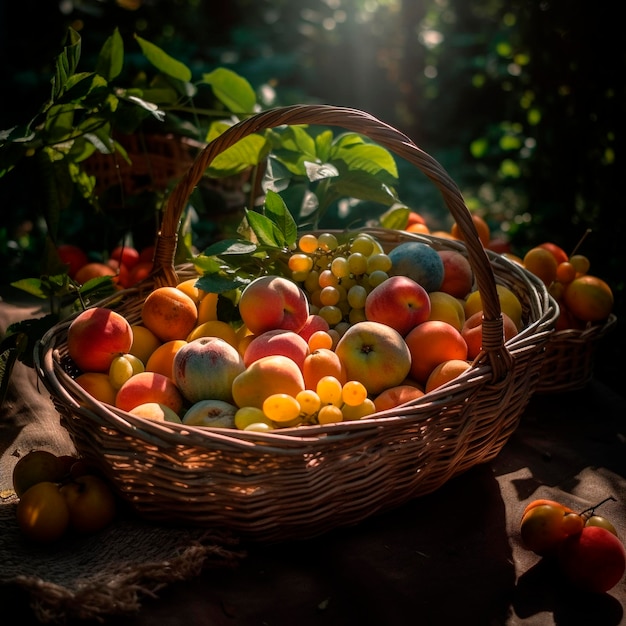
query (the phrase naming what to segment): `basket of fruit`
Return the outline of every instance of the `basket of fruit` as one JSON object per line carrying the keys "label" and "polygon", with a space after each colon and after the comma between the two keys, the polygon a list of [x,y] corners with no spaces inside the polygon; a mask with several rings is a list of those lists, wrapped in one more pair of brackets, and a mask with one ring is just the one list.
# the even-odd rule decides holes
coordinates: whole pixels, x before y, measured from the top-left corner
{"label": "basket of fruit", "polygon": [[554,331],[547,344],[540,380],[536,392],[544,394],[574,391],[585,387],[593,377],[595,355],[597,343],[616,327],[617,317],[613,312],[614,300],[612,289],[606,281],[590,272],[590,259],[586,256],[577,252],[582,240],[569,256],[562,248],[553,242],[545,242],[528,250],[522,259],[516,259],[520,264],[540,278],[559,305],[559,313]]}
{"label": "basket of fruit", "polygon": [[[558,308],[539,278],[500,255],[485,250],[456,184],[436,161],[399,131],[362,111],[325,105],[297,105],[262,112],[239,122],[208,144],[168,197],[156,246],[153,274],[134,287],[119,292],[50,329],[35,348],[35,366],[82,458],[99,468],[138,515],[155,522],[225,528],[250,541],[270,542],[313,537],[336,527],[347,526],[435,490],[460,473],[494,458],[509,439],[538,383],[546,343],[554,329]],[[268,193],[263,213],[248,211],[245,219],[254,237],[219,243],[216,254],[173,265],[179,221],[190,194],[210,162],[249,134],[270,128],[315,125],[345,128],[409,161],[436,186],[460,229],[462,241],[386,228],[297,232],[277,194]],[[233,299],[240,323],[225,321],[218,290],[207,289],[206,276],[228,267],[229,255],[255,267]],[[465,327],[455,292],[460,283],[477,309]],[[280,250],[262,244],[278,232],[285,241]],[[456,286],[443,289],[447,274]]]}

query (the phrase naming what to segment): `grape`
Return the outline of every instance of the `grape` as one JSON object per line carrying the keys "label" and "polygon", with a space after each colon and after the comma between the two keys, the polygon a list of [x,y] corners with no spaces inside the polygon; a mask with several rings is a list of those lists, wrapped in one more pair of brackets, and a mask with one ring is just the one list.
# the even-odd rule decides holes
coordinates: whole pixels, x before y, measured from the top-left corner
{"label": "grape", "polygon": [[244,430],[251,424],[260,423],[264,423],[271,425],[270,420],[265,415],[261,409],[257,407],[242,407],[237,410],[234,417],[234,422],[237,429]]}
{"label": "grape", "polygon": [[313,266],[313,259],[309,256],[305,254],[294,254],[289,257],[288,264],[289,269],[293,272],[308,272],[312,270]]}
{"label": "grape", "polygon": [[369,257],[373,253],[374,249],[374,245],[372,241],[369,237],[357,236],[354,240],[350,245],[350,254],[360,254]]}
{"label": "grape", "polygon": [[319,397],[322,404],[325,405],[333,405],[340,407],[342,403],[342,384],[335,376],[323,376],[318,382],[316,388],[316,392]]}
{"label": "grape", "polygon": [[336,406],[332,405],[326,405],[321,408],[318,413],[318,423],[324,425],[322,424],[337,423],[343,421],[343,414],[340,408]]}
{"label": "grape", "polygon": [[264,422],[255,422],[246,426],[243,430],[247,431],[262,432],[267,432],[275,429],[273,426]]}
{"label": "grape", "polygon": [[135,374],[143,372],[145,369],[143,362],[135,355],[128,353],[116,355],[111,363],[109,370],[109,379],[112,385],[115,389],[119,389],[123,384]]}
{"label": "grape", "polygon": [[350,269],[348,261],[344,256],[340,256],[334,258],[331,263],[331,267],[330,268],[333,275],[340,279],[348,277],[350,274]]}
{"label": "grape", "polygon": [[367,398],[362,404],[355,406],[344,404],[341,410],[345,421],[358,420],[373,414],[376,410],[374,403],[371,399]]}
{"label": "grape", "polygon": [[350,324],[353,325],[359,322],[366,321],[367,319],[364,308],[354,308],[349,312],[348,319]]}
{"label": "grape", "polygon": [[354,380],[344,383],[342,390],[342,399],[345,404],[355,407],[361,405],[367,398],[367,391],[364,385],[359,381]]}
{"label": "grape", "polygon": [[370,287],[373,288],[386,281],[389,277],[387,273],[381,270],[376,270],[369,274],[368,279]]}
{"label": "grape", "polygon": [[333,306],[337,305],[340,299],[340,292],[338,288],[334,286],[327,286],[322,289],[319,296],[320,302],[323,306]]}
{"label": "grape", "polygon": [[317,237],[313,234],[306,234],[301,236],[298,242],[298,246],[302,252],[307,254],[312,253],[316,251],[318,247],[318,241]]}
{"label": "grape", "polygon": [[318,315],[319,315],[326,320],[330,327],[333,327],[343,319],[343,315],[342,310],[335,306],[323,306],[318,310]]}
{"label": "grape", "polygon": [[269,396],[264,400],[262,409],[267,418],[277,423],[281,423],[290,422],[296,419],[300,413],[300,405],[294,397],[284,393],[277,393]]}
{"label": "grape", "polygon": [[388,273],[392,266],[392,262],[389,256],[383,253],[377,253],[368,257],[367,262],[367,272],[370,274],[375,271],[379,270]]}
{"label": "grape", "polygon": [[301,411],[305,416],[312,416],[319,411],[321,404],[320,396],[314,391],[309,389],[305,389],[297,394],[295,398],[298,403],[299,403]]}
{"label": "grape", "polygon": [[351,254],[348,258],[348,262],[351,273],[352,273],[358,276],[366,273],[367,269],[367,257],[360,253],[356,252]]}
{"label": "grape", "polygon": [[322,288],[330,286],[336,287],[339,283],[339,279],[333,274],[331,270],[327,269],[320,272],[318,282],[320,287]]}
{"label": "grape", "polygon": [[322,250],[331,251],[336,250],[339,244],[337,239],[335,235],[331,233],[323,233],[318,236],[318,245]]}
{"label": "grape", "polygon": [[349,290],[347,294],[347,299],[350,306],[354,309],[360,309],[364,307],[366,298],[368,293],[366,289],[361,285],[353,285]]}

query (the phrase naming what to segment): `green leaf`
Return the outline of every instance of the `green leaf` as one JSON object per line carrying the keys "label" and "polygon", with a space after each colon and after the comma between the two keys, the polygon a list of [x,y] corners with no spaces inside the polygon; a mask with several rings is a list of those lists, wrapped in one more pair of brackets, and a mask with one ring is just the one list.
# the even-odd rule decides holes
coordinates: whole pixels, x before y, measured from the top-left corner
{"label": "green leaf", "polygon": [[192,76],[192,72],[186,65],[170,56],[159,47],[135,34],[135,39],[139,44],[143,53],[150,63],[156,67],[160,71],[172,77],[186,82],[191,81]]}
{"label": "green leaf", "polygon": [[242,139],[225,150],[214,159],[207,169],[207,174],[212,177],[216,178],[234,175],[242,172],[249,168],[257,165],[265,159],[269,151],[269,143],[263,136],[256,134],[252,134]]}
{"label": "green leaf", "polygon": [[212,273],[199,277],[196,283],[197,287],[205,292],[222,294],[226,292],[245,287],[251,280],[251,278],[242,276],[236,274],[228,277],[217,273]]}
{"label": "green leaf", "polygon": [[42,281],[37,278],[26,278],[11,283],[11,287],[12,286],[25,292],[36,297],[44,299],[48,297],[48,293],[44,292],[42,285]]}
{"label": "green leaf", "polygon": [[107,81],[110,82],[116,78],[122,72],[124,57],[124,47],[123,40],[116,26],[112,35],[108,37],[101,49],[96,64],[95,71]]}
{"label": "green leaf", "polygon": [[304,164],[309,181],[316,182],[324,179],[337,177],[340,174],[336,167],[329,163],[323,163],[321,164],[309,162],[305,162]]}
{"label": "green leaf", "polygon": [[333,132],[330,130],[326,130],[321,133],[315,137],[315,151],[321,161],[324,162],[330,160],[330,157],[333,140]]}
{"label": "green leaf", "polygon": [[81,37],[74,29],[69,28],[67,33],[66,44],[63,50],[57,57],[55,61],[55,73],[52,82],[52,99],[55,100],[63,93],[67,80],[75,71],[80,59],[81,51]]}
{"label": "green leaf", "polygon": [[207,256],[218,256],[235,254],[236,255],[242,255],[251,254],[256,251],[257,247],[252,241],[237,239],[225,239],[217,242],[206,248],[203,254]]}
{"label": "green leaf", "polygon": [[350,145],[343,145],[340,149],[332,151],[332,160],[340,159],[346,163],[351,170],[360,170],[373,174],[377,174],[382,171],[386,172],[391,175],[394,179],[398,178],[397,164],[389,151],[379,145],[360,143],[362,144],[354,143]]}
{"label": "green leaf", "polygon": [[381,225],[385,228],[396,230],[402,230],[406,228],[410,211],[410,208],[402,205],[393,206],[381,215],[380,221]]}
{"label": "green leaf", "polygon": [[260,243],[267,246],[282,247],[286,245],[286,240],[283,234],[270,218],[262,214],[255,211],[246,210],[245,214],[249,224],[254,234]]}
{"label": "green leaf", "polygon": [[375,177],[364,171],[352,171],[344,172],[334,181],[332,186],[334,192],[337,197],[357,198],[357,199],[374,201],[389,206],[399,201],[397,195],[394,189],[383,183]]}
{"label": "green leaf", "polygon": [[273,191],[268,190],[265,197],[264,204],[264,215],[280,230],[284,242],[281,246],[285,245],[290,246],[296,242],[298,234],[297,224],[282,197]]}
{"label": "green leaf", "polygon": [[256,95],[254,90],[247,80],[231,70],[224,68],[218,68],[213,71],[203,75],[202,82],[211,86],[214,94],[226,107],[230,111],[238,115],[248,114],[254,112],[256,105]]}

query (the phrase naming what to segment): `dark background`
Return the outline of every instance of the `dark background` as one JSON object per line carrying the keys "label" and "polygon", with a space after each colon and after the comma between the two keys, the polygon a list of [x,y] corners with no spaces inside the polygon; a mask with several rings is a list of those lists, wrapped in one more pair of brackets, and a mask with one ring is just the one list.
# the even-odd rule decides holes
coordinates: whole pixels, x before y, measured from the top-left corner
{"label": "dark background", "polygon": [[[591,258],[591,273],[606,279],[614,291],[617,318],[624,319],[624,141],[623,118],[626,111],[625,54],[621,26],[609,2],[586,3],[556,0],[537,2],[482,0],[450,0],[445,6],[431,0],[390,0],[368,4],[358,0],[236,0],[226,3],[149,0],[43,2],[26,0],[0,4],[0,46],[2,94],[0,101],[0,130],[28,122],[48,95],[54,58],[59,53],[68,25],[78,29],[83,40],[83,61],[86,68],[115,26],[126,39],[138,33],[200,73],[224,65],[244,75],[256,89],[270,83],[276,91],[276,104],[323,102],[365,109],[405,132],[443,164],[459,184],[470,207],[488,220],[494,232],[508,236],[516,254],[549,239],[571,252],[587,228],[592,230],[579,251]],[[599,345],[596,374],[621,392],[620,368],[615,367],[626,348],[620,323],[616,331]],[[403,179],[402,197],[438,227],[446,222],[429,193],[408,173]],[[4,192],[0,178],[2,201],[0,251],[3,260],[12,254],[9,243],[27,209]],[[20,271],[33,275],[27,263]]]}

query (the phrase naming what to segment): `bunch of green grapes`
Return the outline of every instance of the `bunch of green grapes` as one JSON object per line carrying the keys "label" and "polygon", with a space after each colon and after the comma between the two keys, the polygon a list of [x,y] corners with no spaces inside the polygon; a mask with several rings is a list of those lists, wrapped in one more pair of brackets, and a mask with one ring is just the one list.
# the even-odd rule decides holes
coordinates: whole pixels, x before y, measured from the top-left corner
{"label": "bunch of green grapes", "polygon": [[235,426],[241,430],[267,431],[273,429],[316,424],[327,424],[360,419],[375,412],[374,402],[368,397],[366,387],[359,381],[353,380],[343,384],[334,376],[324,376],[319,381],[315,389],[306,389],[293,396],[283,393],[271,394],[264,402],[262,408],[254,407],[241,407],[235,415]]}
{"label": "bunch of green grapes", "polygon": [[332,329],[342,322],[352,324],[365,319],[364,307],[367,296],[372,289],[389,278],[389,272],[392,266],[391,260],[374,237],[366,233],[359,233],[342,244],[333,233],[305,234],[300,237],[297,250],[290,256],[288,263],[292,279],[298,283],[306,293],[314,311],[326,320]]}

